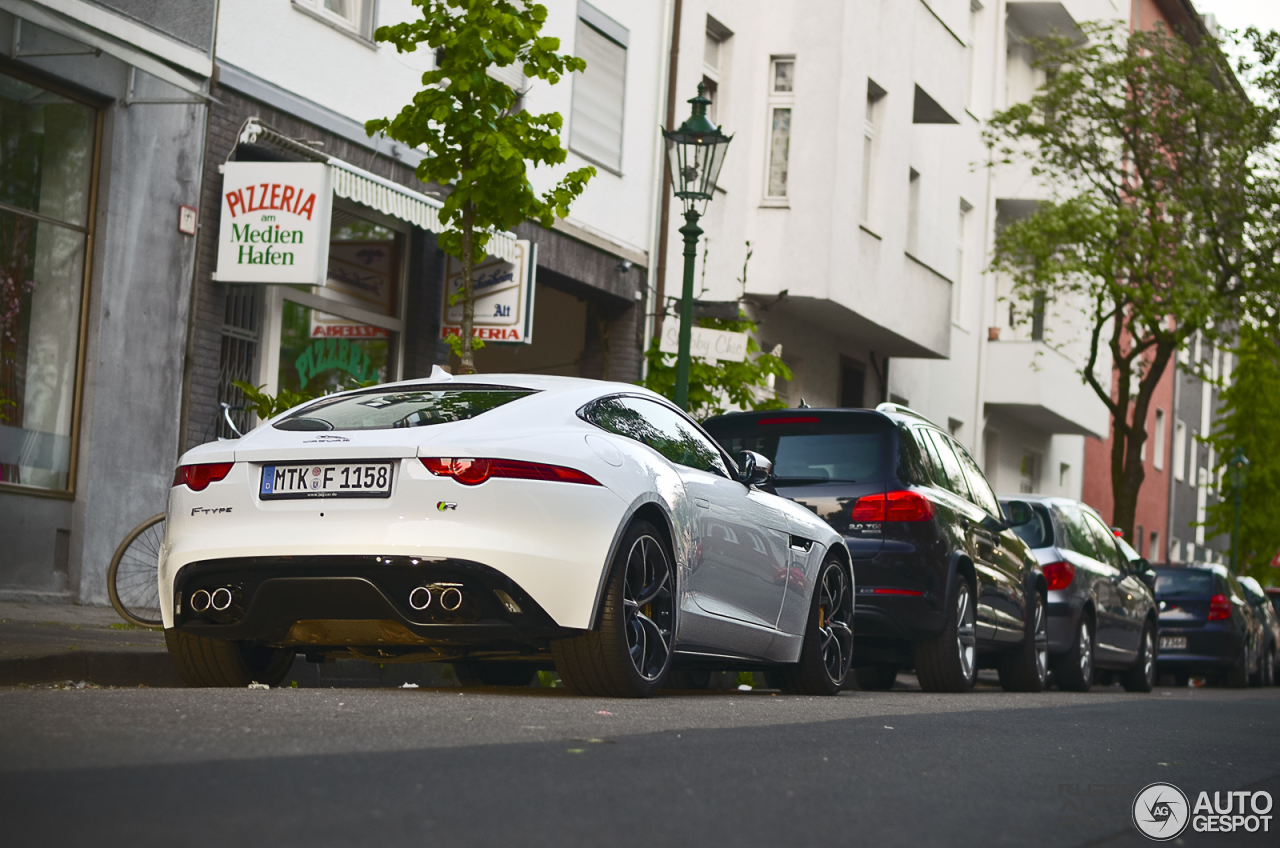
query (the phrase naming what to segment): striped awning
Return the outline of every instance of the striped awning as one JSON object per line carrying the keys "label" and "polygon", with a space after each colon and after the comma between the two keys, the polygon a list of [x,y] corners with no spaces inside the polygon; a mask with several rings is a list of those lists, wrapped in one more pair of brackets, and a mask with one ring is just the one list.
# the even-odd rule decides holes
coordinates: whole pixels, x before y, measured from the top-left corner
{"label": "striped awning", "polygon": [[[441,202],[338,159],[330,158],[327,163],[331,166],[333,191],[336,196],[367,206],[387,215],[410,223],[422,229],[439,233],[443,229],[437,213],[442,206]],[[487,252],[509,262],[517,262],[515,233],[499,232],[493,234],[487,245]]]}

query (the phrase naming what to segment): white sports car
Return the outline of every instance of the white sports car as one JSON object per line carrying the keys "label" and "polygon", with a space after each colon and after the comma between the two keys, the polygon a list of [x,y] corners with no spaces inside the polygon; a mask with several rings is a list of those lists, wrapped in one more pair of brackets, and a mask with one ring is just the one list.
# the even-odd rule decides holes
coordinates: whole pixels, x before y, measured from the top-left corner
{"label": "white sports car", "polygon": [[848,673],[852,648],[853,585],[850,557],[841,537],[811,511],[768,492],[769,460],[746,452],[735,463],[698,425],[658,395],[631,385],[532,375],[451,376],[437,368],[432,377],[327,396],[272,419],[240,439],[201,445],[182,456],[170,497],[159,574],[162,613],[171,657],[188,685],[221,686],[280,682],[298,652],[314,661],[354,656],[378,662],[451,661],[463,682],[522,684],[553,663],[567,687],[584,694],[638,697],[655,693],[675,666],[690,681],[709,668],[765,669],[787,691],[835,695]]}

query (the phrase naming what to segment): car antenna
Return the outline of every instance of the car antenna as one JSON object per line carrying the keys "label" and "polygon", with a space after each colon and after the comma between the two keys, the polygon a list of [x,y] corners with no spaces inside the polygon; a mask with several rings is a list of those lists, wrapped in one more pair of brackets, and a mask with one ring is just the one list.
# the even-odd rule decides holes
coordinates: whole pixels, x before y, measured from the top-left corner
{"label": "car antenna", "polygon": [[802,396],[798,408],[801,409],[806,409],[811,408],[810,406]]}

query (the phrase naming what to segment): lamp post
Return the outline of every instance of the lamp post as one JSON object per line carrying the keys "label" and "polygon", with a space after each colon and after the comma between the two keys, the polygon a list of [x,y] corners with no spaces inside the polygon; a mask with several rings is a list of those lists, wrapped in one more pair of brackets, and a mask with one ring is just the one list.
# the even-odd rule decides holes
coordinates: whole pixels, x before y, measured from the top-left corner
{"label": "lamp post", "polygon": [[1243,489],[1247,481],[1249,461],[1246,457],[1241,447],[1237,447],[1228,463],[1228,477],[1232,491],[1233,509],[1234,513],[1231,540],[1231,555],[1230,566],[1233,572],[1239,573],[1239,546],[1241,505]]}
{"label": "lamp post", "polygon": [[685,224],[680,230],[684,240],[684,270],[675,401],[682,410],[688,411],[688,393],[692,320],[694,269],[697,241],[704,231],[697,225],[707,203],[711,199],[731,136],[727,136],[706,117],[706,108],[711,102],[705,95],[705,84],[699,83],[697,96],[689,101],[692,105],[692,114],[677,130],[664,132],[675,197],[682,200]]}

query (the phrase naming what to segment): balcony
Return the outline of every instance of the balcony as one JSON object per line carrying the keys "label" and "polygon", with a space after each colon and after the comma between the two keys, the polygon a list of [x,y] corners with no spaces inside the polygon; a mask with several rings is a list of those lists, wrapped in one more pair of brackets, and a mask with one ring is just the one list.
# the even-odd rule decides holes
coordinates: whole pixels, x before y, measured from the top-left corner
{"label": "balcony", "polygon": [[1082,435],[1104,438],[1109,428],[1109,415],[1106,408],[1090,387],[1083,382],[1076,365],[1069,357],[1038,341],[996,341],[987,343],[986,357],[985,404],[987,409],[998,411],[1048,433]]}

